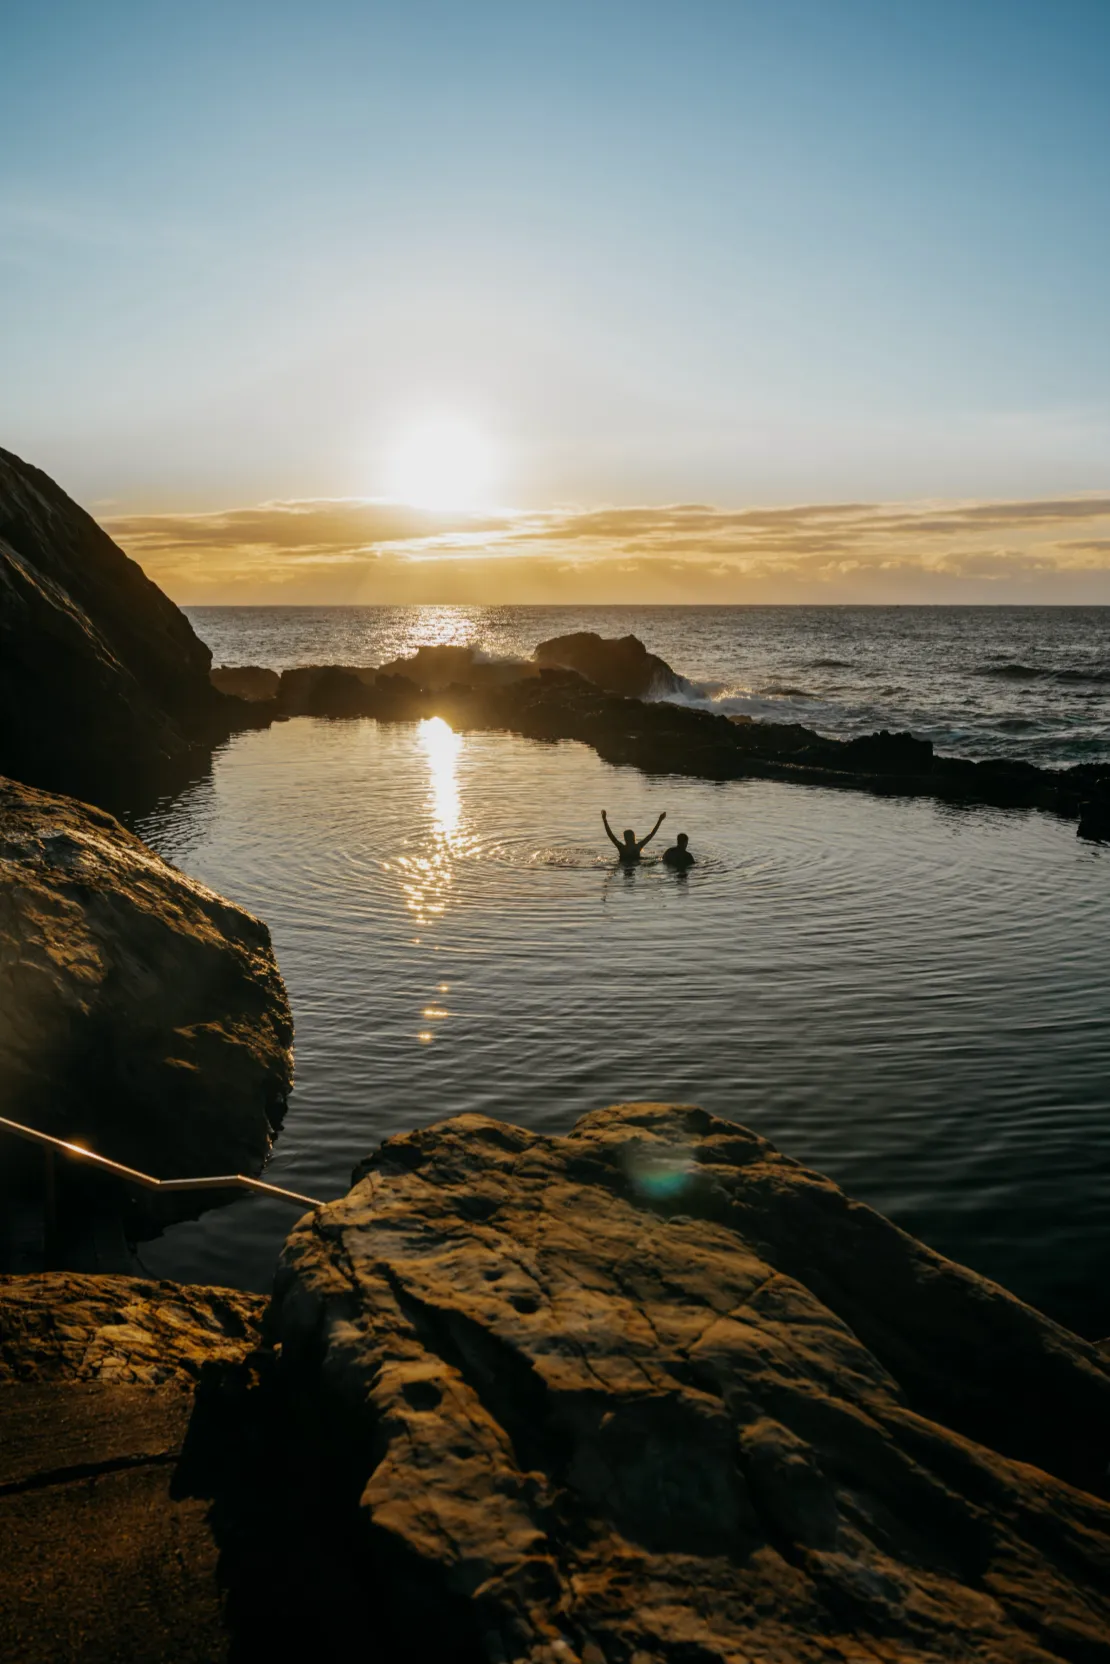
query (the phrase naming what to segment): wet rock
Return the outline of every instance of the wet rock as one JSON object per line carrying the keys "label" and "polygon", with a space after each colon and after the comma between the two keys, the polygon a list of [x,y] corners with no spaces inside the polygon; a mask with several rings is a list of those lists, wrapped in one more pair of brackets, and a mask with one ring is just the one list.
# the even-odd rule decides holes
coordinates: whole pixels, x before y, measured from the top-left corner
{"label": "wet rock", "polygon": [[1110,842],[1110,780],[1103,780],[1096,785],[1091,796],[1082,804],[1077,834],[1081,838],[1092,841]]}
{"label": "wet rock", "polygon": [[5,1116],[59,1136],[83,1141],[100,1153],[160,1177],[257,1172],[265,1161],[291,1085],[292,1016],[264,924],[165,863],[103,810],[0,779],[0,1098]]}
{"label": "wet rock", "polygon": [[223,698],[209,682],[210,653],[179,609],[48,476],[6,451],[0,451],[0,771],[39,785],[96,796],[111,783],[138,771],[186,770],[204,748],[227,733],[231,724]]}
{"label": "wet rock", "polygon": [[278,708],[282,716],[308,715],[332,718],[374,717],[381,720],[413,720],[426,713],[420,689],[407,678],[386,674],[372,667],[322,666],[305,666],[284,671],[279,679]]}
{"label": "wet rock", "polygon": [[234,667],[219,666],[212,669],[210,673],[211,684],[221,693],[253,703],[265,702],[277,698],[280,682],[279,674],[273,670],[256,666]]}
{"label": "wet rock", "polygon": [[933,747],[930,741],[917,738],[908,732],[892,733],[884,729],[876,733],[860,737],[844,743],[838,757],[841,766],[863,772],[914,775],[929,773],[933,765]]}
{"label": "wet rock", "polygon": [[971,760],[934,755],[931,742],[906,733],[881,732],[847,741],[833,740],[797,723],[764,722],[658,698],[644,699],[607,691],[577,669],[547,663],[522,676],[519,664],[479,661],[469,648],[423,648],[413,657],[392,662],[407,674],[392,674],[391,667],[304,666],[282,672],[276,704],[253,706],[258,713],[410,721],[439,714],[458,728],[508,731],[537,739],[582,741],[613,765],[718,780],[754,777],[890,794],[927,795],[959,802],[1042,808],[1073,818],[1110,770],[1099,764],[1063,770],[1043,769],[1016,759]]}
{"label": "wet rock", "polygon": [[59,1272],[0,1279],[0,1383],[70,1381],[154,1385],[197,1382],[205,1365],[240,1362],[258,1346],[266,1297],[241,1291],[175,1283],[130,1276],[101,1276]]}
{"label": "wet rock", "polygon": [[453,685],[463,685],[476,688],[502,687],[536,676],[537,668],[525,662],[511,659],[490,659],[472,647],[463,645],[437,644],[420,646],[413,655],[386,662],[381,668],[382,674],[405,677],[426,692],[441,691]]}
{"label": "wet rock", "polygon": [[296,1228],[287,1242],[269,1321],[302,1404],[328,1432],[332,1465],[361,1503],[368,1600],[402,1626],[410,1651],[451,1661],[790,1661],[1093,1661],[1110,1657],[1110,1507],[1104,1497],[1110,1441],[1110,1375],[1099,1352],[978,1276],[945,1260],[749,1132],[691,1107],[642,1104],[597,1111],[557,1138],[469,1115],[389,1141],[356,1172],[352,1192]]}
{"label": "wet rock", "polygon": [[606,691],[625,696],[657,699],[688,689],[690,685],[661,658],[648,652],[643,643],[632,634],[619,638],[604,638],[593,631],[566,634],[540,643],[533,652],[537,664],[572,669]]}

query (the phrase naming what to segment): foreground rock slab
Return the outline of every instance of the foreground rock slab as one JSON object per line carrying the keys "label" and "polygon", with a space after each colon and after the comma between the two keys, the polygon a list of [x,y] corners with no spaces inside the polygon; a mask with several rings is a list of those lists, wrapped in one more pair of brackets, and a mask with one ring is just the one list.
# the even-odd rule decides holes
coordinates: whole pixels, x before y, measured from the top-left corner
{"label": "foreground rock slab", "polygon": [[0,779],[0,1098],[5,1116],[64,1138],[79,1139],[101,1154],[161,1178],[259,1171],[266,1158],[292,1082],[292,1019],[265,925],[170,866],[104,811]]}
{"label": "foreground rock slab", "polygon": [[571,1664],[843,1660],[1093,1662],[1110,1658],[1110,1378],[1100,1352],[971,1272],[950,1263],[751,1133],[692,1107],[642,1104],[597,1111],[559,1138],[469,1115],[388,1142],[359,1171],[349,1196],[301,1222],[287,1242],[269,1322],[344,1485],[360,1500],[370,1598],[406,1634],[413,1656]]}

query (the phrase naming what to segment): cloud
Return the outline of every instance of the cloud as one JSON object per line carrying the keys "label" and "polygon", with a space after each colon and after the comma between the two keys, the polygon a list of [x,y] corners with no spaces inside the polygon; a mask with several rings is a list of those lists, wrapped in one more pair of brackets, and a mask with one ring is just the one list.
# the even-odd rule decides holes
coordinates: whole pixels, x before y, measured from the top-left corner
{"label": "cloud", "polygon": [[[466,602],[475,604],[560,602],[1041,601],[1110,602],[1110,495],[1092,495],[1051,501],[887,504],[848,503],[724,509],[698,503],[447,515],[379,501],[314,499],[274,502],[209,513],[105,516],[104,526],[173,597],[186,603]],[[1081,525],[1088,534],[1081,540],[1061,536]]]}

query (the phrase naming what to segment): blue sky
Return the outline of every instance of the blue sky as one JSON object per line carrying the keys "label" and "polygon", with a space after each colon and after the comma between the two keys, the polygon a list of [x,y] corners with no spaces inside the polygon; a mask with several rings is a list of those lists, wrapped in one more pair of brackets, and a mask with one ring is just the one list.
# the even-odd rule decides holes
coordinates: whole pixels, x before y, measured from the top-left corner
{"label": "blue sky", "polygon": [[43,465],[99,513],[200,512],[267,500],[388,495],[391,445],[430,414],[468,425],[495,449],[500,501],[523,508],[697,501],[730,506],[924,498],[1026,498],[1102,490],[1110,484],[1110,340],[1106,301],[1110,256],[1110,7],[1105,0],[705,0],[488,3],[142,4],[7,0],[0,74],[0,316],[4,317],[0,442]]}

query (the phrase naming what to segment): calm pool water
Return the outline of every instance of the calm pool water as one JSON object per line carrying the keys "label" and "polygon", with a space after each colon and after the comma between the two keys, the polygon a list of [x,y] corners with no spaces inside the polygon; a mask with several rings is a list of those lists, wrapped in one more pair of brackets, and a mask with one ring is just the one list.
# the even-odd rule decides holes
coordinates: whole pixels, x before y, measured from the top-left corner
{"label": "calm pool water", "polygon": [[[217,756],[211,777],[139,822],[138,831],[169,859],[267,919],[295,1009],[297,1085],[268,1176],[325,1198],[345,1190],[352,1165],[386,1136],[467,1109],[555,1131],[599,1104],[642,1097],[692,1101],[751,1126],[929,1241],[1091,1335],[1110,1331],[1110,1018],[1106,997],[1110,851],[1077,841],[1074,825],[1037,814],[961,808],[757,782],[708,783],[613,769],[577,743],[546,745],[503,735],[455,735],[439,719],[409,726],[299,719],[238,737]],[[142,1250],[145,1264],[162,1275],[266,1288],[291,1210],[252,1198],[177,1228]],[[628,874],[614,869],[600,824],[599,810],[641,832],[666,808],[665,834],[688,830],[699,863],[684,881],[656,863]]]}

